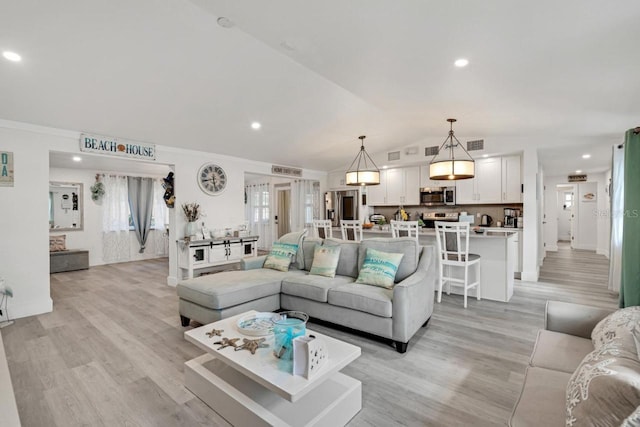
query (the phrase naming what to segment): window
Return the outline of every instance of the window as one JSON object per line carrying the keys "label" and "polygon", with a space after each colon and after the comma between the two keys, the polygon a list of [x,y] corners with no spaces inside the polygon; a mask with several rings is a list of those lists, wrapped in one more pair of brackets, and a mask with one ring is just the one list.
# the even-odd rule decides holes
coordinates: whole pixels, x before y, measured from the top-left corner
{"label": "window", "polygon": [[270,217],[270,209],[269,190],[265,191],[255,191],[253,194],[254,198],[253,203],[254,208],[253,217],[253,222],[257,223],[261,222],[265,223],[269,223]]}
{"label": "window", "polygon": [[565,192],[564,195],[564,200],[563,209],[565,210],[569,210],[572,208],[573,202],[573,192]]}

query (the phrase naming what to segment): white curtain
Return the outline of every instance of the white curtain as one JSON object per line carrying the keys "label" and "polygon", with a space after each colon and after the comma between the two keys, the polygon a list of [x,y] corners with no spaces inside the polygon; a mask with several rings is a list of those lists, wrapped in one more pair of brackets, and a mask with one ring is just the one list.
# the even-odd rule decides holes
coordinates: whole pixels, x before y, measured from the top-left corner
{"label": "white curtain", "polygon": [[291,231],[300,231],[306,228],[311,234],[313,219],[320,219],[320,194],[318,181],[304,180],[295,180],[291,186]]}
{"label": "white curtain", "polygon": [[154,180],[154,186],[153,209],[153,215],[151,228],[152,228],[147,245],[147,247],[155,251],[154,253],[158,255],[168,256],[168,234],[169,212],[163,197],[165,190],[162,186],[161,180]]}
{"label": "white curtain", "polygon": [[259,236],[258,244],[258,248],[263,249],[267,249],[271,248],[273,241],[273,234],[271,224],[271,202],[270,185],[267,183],[261,184],[249,185],[245,187],[245,215],[246,221],[249,225],[249,229],[252,235]]}
{"label": "white curtain", "polygon": [[608,289],[613,291],[619,293],[621,280],[623,226],[624,212],[624,148],[624,144],[613,146],[613,155],[612,182],[610,187],[611,205],[611,236],[609,276]]}
{"label": "white curtain", "polygon": [[103,214],[103,260],[106,262],[112,262],[125,261],[130,259],[130,252],[128,191],[127,178],[123,176],[102,175],[102,179],[105,189],[102,206]]}

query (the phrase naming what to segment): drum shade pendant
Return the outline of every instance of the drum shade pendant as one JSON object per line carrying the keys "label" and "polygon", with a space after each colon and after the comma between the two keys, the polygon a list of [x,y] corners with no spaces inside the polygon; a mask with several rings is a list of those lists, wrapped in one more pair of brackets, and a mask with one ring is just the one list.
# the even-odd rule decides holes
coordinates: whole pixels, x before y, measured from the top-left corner
{"label": "drum shade pendant", "polygon": [[380,185],[380,171],[366,151],[364,147],[364,140],[366,136],[360,136],[361,143],[361,147],[359,152],[353,161],[346,173],[346,185],[355,186]]}
{"label": "drum shade pendant", "polygon": [[[457,119],[450,118],[446,120],[450,123],[450,130],[448,136],[440,147],[437,154],[432,159],[429,166],[429,174],[431,180],[460,180],[473,178],[475,174],[475,162],[463,146],[454,135],[453,124]],[[454,153],[458,152],[457,159]]]}

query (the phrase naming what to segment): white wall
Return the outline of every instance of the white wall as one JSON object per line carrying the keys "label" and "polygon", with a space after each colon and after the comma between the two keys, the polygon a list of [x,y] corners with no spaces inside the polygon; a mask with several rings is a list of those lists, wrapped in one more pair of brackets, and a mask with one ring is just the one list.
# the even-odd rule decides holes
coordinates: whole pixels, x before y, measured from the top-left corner
{"label": "white wall", "polygon": [[[69,131],[4,120],[0,120],[0,148],[14,153],[15,175],[15,187],[0,187],[2,212],[0,219],[0,274],[14,290],[14,298],[10,301],[9,308],[12,317],[22,317],[52,311],[52,301],[50,297],[48,235],[49,151],[79,153],[79,131]],[[176,209],[170,217],[169,257],[170,269],[168,283],[174,286],[177,282],[177,261],[175,240],[183,237],[186,220],[179,211],[181,203],[196,202],[201,204],[206,215],[204,219],[210,228],[236,227],[244,221],[244,173],[271,175],[271,164],[209,153],[192,151],[166,146],[157,146],[157,163],[175,165],[175,181]],[[216,162],[228,172],[228,184],[226,190],[218,196],[208,196],[199,189],[196,179],[198,168],[206,162]],[[321,180],[321,191],[326,187],[326,172],[303,170],[303,179]]]}
{"label": "white wall", "polygon": [[[52,311],[52,302],[49,291],[48,206],[49,179],[48,174],[49,154],[42,136],[34,133],[13,130],[0,127],[0,147],[4,150],[13,152],[14,158],[15,182],[13,187],[0,187],[0,275],[13,290],[14,296],[8,303],[8,309],[11,319]],[[59,138],[51,135],[50,140]],[[5,313],[1,319],[6,319]]]}
{"label": "white wall", "polygon": [[[58,232],[51,231],[52,235],[66,234],[66,244],[68,249],[84,249],[89,250],[89,266],[94,266],[106,264],[103,258],[102,233],[102,206],[91,199],[90,187],[94,184],[96,173],[109,173],[109,171],[97,171],[81,169],[50,168],[49,175],[51,181],[82,183],[83,187],[84,225],[83,230]],[[144,253],[139,253],[139,244],[135,232],[129,232],[129,257],[126,261],[136,261],[167,256],[167,252],[163,249],[167,238],[163,237],[164,231],[154,230],[149,235]],[[130,176],[143,176],[131,171]],[[118,175],[127,175],[119,171]]]}

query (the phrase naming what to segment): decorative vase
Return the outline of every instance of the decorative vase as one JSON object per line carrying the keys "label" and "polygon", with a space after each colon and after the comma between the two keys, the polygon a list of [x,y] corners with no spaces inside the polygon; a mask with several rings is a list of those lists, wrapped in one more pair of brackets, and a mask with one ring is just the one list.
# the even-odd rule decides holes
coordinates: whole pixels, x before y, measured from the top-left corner
{"label": "decorative vase", "polygon": [[285,369],[291,371],[290,363],[293,358],[293,341],[296,337],[305,335],[306,331],[306,326],[309,316],[305,313],[297,311],[285,311],[275,315],[272,320],[274,324],[274,355],[284,362],[289,362]]}
{"label": "decorative vase", "polygon": [[187,222],[185,226],[185,236],[189,236],[191,237],[196,236],[198,230],[198,226],[197,222]]}

